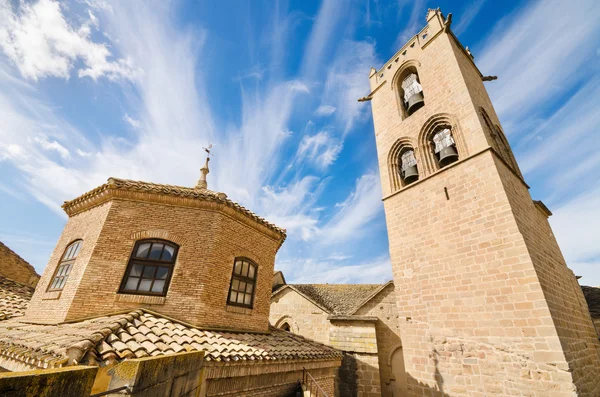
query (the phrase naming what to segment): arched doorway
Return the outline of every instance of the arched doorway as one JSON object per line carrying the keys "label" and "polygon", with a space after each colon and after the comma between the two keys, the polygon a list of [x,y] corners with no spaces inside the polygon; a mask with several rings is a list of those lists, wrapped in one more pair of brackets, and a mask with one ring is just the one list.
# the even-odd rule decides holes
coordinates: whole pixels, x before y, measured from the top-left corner
{"label": "arched doorway", "polygon": [[392,378],[390,384],[393,397],[403,397],[407,396],[407,387],[405,367],[402,346],[398,346],[392,353],[389,359],[389,363],[391,370]]}

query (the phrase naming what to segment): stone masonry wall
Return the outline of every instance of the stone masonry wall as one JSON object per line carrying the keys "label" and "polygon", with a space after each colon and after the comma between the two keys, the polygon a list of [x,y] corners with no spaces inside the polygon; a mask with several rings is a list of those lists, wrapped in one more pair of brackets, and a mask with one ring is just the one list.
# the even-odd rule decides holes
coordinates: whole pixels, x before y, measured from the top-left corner
{"label": "stone masonry wall", "polygon": [[0,241],[0,275],[7,278],[29,286],[35,287],[40,277],[35,270],[30,264],[9,248]]}
{"label": "stone masonry wall", "polygon": [[[93,316],[139,307],[145,307],[197,326],[259,331],[267,331],[274,258],[279,242],[252,228],[217,211],[125,200],[114,200],[112,204],[90,258],[66,317],[67,320]],[[137,239],[156,236],[173,241],[180,246],[172,277],[166,297],[151,297],[118,293],[134,245]],[[253,310],[226,305],[235,257],[242,256],[252,260],[258,265]],[[82,251],[87,247],[84,240]]]}
{"label": "stone masonry wall", "polygon": [[[379,362],[380,381],[383,397],[392,397],[393,393],[391,387],[393,375],[390,360],[391,356],[394,351],[402,346],[400,335],[399,318],[396,302],[396,297],[393,284],[390,284],[380,292],[356,312],[356,315],[377,317],[379,319],[375,324],[377,343],[377,350]],[[395,379],[395,382],[403,382],[403,379]]]}
{"label": "stone masonry wall", "polygon": [[328,314],[320,308],[295,291],[290,288],[287,288],[273,297],[270,310],[270,323],[274,326],[280,327],[281,322],[286,321],[290,324],[292,332],[325,344],[329,344],[329,338],[331,323],[327,320]]}
{"label": "stone masonry wall", "polygon": [[382,396],[381,389],[380,374],[375,323],[364,321],[344,321],[332,320],[332,324],[329,337],[331,346],[345,352],[339,375],[339,396],[378,397]]}
{"label": "stone masonry wall", "polygon": [[[575,383],[579,384],[579,396],[595,396],[593,381],[581,371],[587,368],[590,374],[598,371],[593,358],[595,344],[589,338],[586,316],[580,316],[572,278],[559,268],[553,277],[547,277],[556,270],[544,262],[562,261],[557,245],[547,226],[541,224],[526,187],[509,169],[500,167],[498,157],[489,149],[491,140],[479,114],[478,106],[484,106],[495,124],[497,119],[482,82],[468,55],[457,44],[451,34],[441,31],[440,13],[430,12],[429,33],[412,38],[394,58],[370,78],[373,95],[372,104],[381,177],[405,361],[411,395],[489,396],[493,395],[576,396]],[[420,180],[396,192],[389,176],[397,169],[388,169],[388,154],[400,137],[413,144],[418,161],[433,159],[431,149],[423,136],[427,123],[441,115],[450,122],[460,154],[460,161],[441,170],[418,163]],[[398,88],[390,83],[408,59],[418,69],[426,105],[404,120],[399,109]],[[566,331],[569,317],[585,328],[582,332]],[[563,278],[564,284],[551,287],[555,277]]]}
{"label": "stone masonry wall", "polygon": [[[519,229],[526,242],[541,288],[531,300],[531,305],[540,306],[542,301],[547,304],[552,315],[553,324],[539,324],[538,333],[543,329],[557,329],[561,344],[579,395],[600,396],[600,379],[595,375],[600,366],[600,344],[582,291],[574,274],[567,266],[555,238],[545,214],[536,208],[529,195],[519,179],[507,169],[506,165],[496,159],[496,165],[502,176],[502,180],[512,206]],[[537,346],[535,350],[553,350]]]}

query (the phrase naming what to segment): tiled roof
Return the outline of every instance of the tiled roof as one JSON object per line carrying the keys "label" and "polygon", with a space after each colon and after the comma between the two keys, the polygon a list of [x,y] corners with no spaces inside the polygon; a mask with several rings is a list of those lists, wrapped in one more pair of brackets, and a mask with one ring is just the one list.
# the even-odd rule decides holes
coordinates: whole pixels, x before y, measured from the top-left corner
{"label": "tiled roof", "polygon": [[341,358],[341,353],[335,349],[288,332],[272,328],[268,334],[241,332],[204,330],[180,323],[144,309],[139,309],[129,313],[96,318],[74,323],[68,323],[56,325],[34,325],[11,320],[0,322],[0,355],[40,368],[65,366],[78,363],[93,365],[114,363],[129,358],[154,356],[185,351],[205,351],[205,361],[287,360],[302,359],[334,359]]}
{"label": "tiled roof", "polygon": [[23,315],[33,294],[34,290],[32,287],[17,282],[0,276],[0,320],[4,320],[10,318]]}
{"label": "tiled roof", "polygon": [[294,289],[327,310],[330,314],[343,315],[350,315],[371,296],[386,284],[289,284],[277,290],[272,294],[275,294],[287,287]]}
{"label": "tiled roof", "polygon": [[69,215],[72,212],[76,213],[80,207],[84,207],[88,204],[99,198],[106,192],[112,189],[163,195],[204,200],[219,202],[240,212],[285,237],[286,233],[285,229],[280,228],[237,203],[227,198],[227,194],[211,191],[212,190],[153,183],[116,178],[110,177],[106,183],[70,201],[65,201],[62,207]]}
{"label": "tiled roof", "polygon": [[594,319],[600,319],[600,287],[581,286],[582,290],[586,299],[591,316]]}

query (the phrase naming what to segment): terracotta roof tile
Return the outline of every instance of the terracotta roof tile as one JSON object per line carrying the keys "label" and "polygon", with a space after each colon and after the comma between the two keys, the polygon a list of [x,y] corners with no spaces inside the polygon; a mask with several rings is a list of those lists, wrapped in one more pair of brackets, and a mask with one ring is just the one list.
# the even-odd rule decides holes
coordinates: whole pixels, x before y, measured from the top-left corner
{"label": "terracotta roof tile", "polygon": [[[206,352],[205,361],[271,360],[296,359],[334,359],[341,358],[341,353],[335,349],[287,332],[272,328],[268,334],[260,334],[240,332],[210,331],[180,324],[149,311],[141,309],[130,313],[104,317],[69,324],[51,325],[40,325],[26,324],[14,319],[0,322],[0,355],[7,356],[40,368],[80,363],[94,365],[105,364],[131,357],[145,357],[184,351],[201,350]],[[155,331],[162,328],[175,330],[173,337]]]}
{"label": "terracotta roof tile", "polygon": [[[287,286],[296,290],[327,310],[329,313],[339,315],[348,315],[352,314],[354,310],[375,292],[382,287],[383,284],[288,284]],[[286,287],[286,285],[274,292],[274,294]]]}
{"label": "terracotta roof tile", "polygon": [[0,276],[0,320],[2,320],[23,315],[34,292],[34,288]]}

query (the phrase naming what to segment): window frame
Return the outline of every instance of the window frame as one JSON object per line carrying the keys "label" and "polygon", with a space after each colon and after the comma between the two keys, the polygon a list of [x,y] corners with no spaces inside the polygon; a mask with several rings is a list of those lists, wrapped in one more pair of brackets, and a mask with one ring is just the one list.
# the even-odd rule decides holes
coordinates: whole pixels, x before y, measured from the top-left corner
{"label": "window frame", "polygon": [[[257,285],[259,267],[256,262],[246,257],[236,257],[233,263],[229,288],[227,292],[227,305],[253,309],[254,302],[256,291],[256,283]],[[240,303],[231,301],[231,294],[233,286],[233,283],[236,279],[243,282],[248,283],[252,283],[253,286],[251,294],[250,304]],[[235,273],[235,267],[237,262],[241,261],[245,262],[254,267],[254,279],[247,276],[239,275]],[[244,294],[248,294],[245,291]]]}
{"label": "window frame", "polygon": [[[131,252],[118,291],[119,294],[137,295],[150,296],[165,297],[168,292],[179,252],[179,245],[171,241],[157,238],[136,240]],[[150,287],[150,291],[129,290],[125,289],[132,267],[137,264],[142,265],[142,276],[146,267],[146,266],[163,267],[168,267],[169,271],[163,288],[163,292],[152,292],[151,289],[157,278],[153,277],[153,281]],[[137,258],[135,255],[139,248],[143,243],[159,243],[171,246],[174,250],[171,262],[166,262],[164,261],[146,258]],[[137,286],[139,289],[139,284],[144,277],[140,277]],[[152,246],[150,246],[148,257],[150,254]],[[155,270],[154,275],[155,277],[157,269]]]}
{"label": "window frame", "polygon": [[[50,281],[47,288],[46,292],[58,292],[63,290],[65,286],[74,264],[81,250],[83,243],[83,239],[75,239],[66,246]],[[76,250],[75,256],[68,259],[64,259],[68,252],[70,255],[70,248],[77,244],[79,244]],[[61,279],[64,279],[64,282],[60,288],[53,288],[52,285],[56,282],[57,277],[61,277]],[[67,266],[69,266],[68,270],[62,275],[58,275],[61,270]]]}

